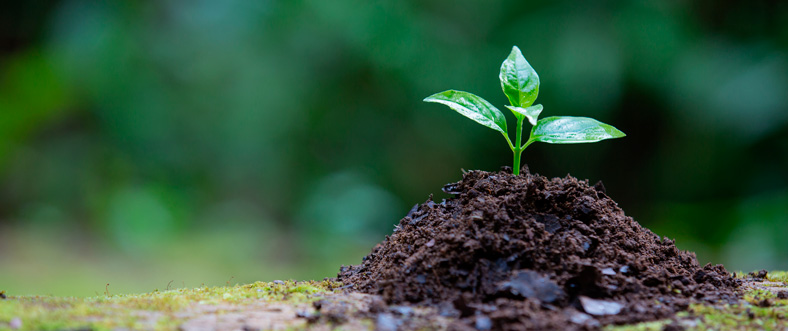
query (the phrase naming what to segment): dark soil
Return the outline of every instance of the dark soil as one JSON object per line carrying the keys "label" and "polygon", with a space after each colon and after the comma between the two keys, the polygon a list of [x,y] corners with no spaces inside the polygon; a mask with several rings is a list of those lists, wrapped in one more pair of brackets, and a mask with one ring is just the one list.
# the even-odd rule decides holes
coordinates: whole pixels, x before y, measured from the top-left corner
{"label": "dark soil", "polygon": [[472,171],[465,174],[462,181],[445,186],[443,190],[456,196],[438,203],[430,199],[413,209],[384,241],[377,245],[361,264],[342,268],[337,278],[357,291],[381,295],[388,304],[415,304],[439,307],[440,314],[459,318],[454,328],[510,330],[533,329],[593,329],[608,324],[626,324],[669,317],[678,311],[686,309],[691,301],[736,301],[738,283],[723,266],[699,265],[694,253],[679,250],[670,239],[661,238],[632,219],[607,195],[601,183],[592,186],[571,176],[551,179],[526,171],[516,177],[509,171],[496,172]]}

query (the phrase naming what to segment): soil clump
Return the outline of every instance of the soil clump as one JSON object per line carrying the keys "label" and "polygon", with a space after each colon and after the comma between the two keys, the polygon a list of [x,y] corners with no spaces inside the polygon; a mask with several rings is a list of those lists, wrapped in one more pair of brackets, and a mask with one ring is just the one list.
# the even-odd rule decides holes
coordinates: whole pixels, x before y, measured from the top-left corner
{"label": "soil clump", "polygon": [[381,295],[388,304],[428,305],[438,307],[441,315],[458,319],[452,328],[487,330],[556,329],[594,329],[607,324],[627,324],[670,317],[694,301],[737,301],[739,282],[721,265],[699,265],[694,253],[679,250],[671,239],[661,238],[632,219],[607,195],[601,182],[593,185],[570,176],[550,179],[528,172],[527,168],[517,177],[509,171],[494,172],[474,171],[465,173],[462,180],[443,188],[454,197],[438,203],[430,199],[412,209],[399,223],[392,234],[373,248],[360,265],[341,268],[337,279],[356,291]]}

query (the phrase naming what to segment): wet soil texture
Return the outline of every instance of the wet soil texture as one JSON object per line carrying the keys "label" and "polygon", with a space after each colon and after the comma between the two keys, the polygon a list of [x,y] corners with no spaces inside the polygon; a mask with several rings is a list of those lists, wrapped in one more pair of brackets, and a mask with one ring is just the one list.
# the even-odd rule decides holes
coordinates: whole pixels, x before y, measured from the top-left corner
{"label": "wet soil texture", "polygon": [[627,324],[668,317],[687,308],[690,302],[736,301],[739,283],[721,266],[699,265],[694,253],[679,250],[671,240],[660,237],[628,217],[606,193],[601,183],[592,186],[571,176],[551,179],[526,171],[516,177],[509,171],[494,172],[472,171],[464,174],[462,181],[444,186],[444,191],[455,196],[439,203],[429,200],[413,209],[402,219],[392,235],[376,246],[360,265],[341,268],[338,279],[356,291],[381,295],[388,304],[435,305],[442,316],[458,318],[452,328],[490,330],[555,329],[595,329],[608,324]]}

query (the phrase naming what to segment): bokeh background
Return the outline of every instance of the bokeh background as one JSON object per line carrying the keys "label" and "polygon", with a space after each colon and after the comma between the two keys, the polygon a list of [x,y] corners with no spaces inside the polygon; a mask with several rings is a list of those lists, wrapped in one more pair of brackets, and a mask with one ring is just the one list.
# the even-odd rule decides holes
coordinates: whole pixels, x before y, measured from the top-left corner
{"label": "bokeh background", "polygon": [[571,175],[605,183],[609,193],[632,217],[661,235],[676,238],[680,248],[696,251],[701,262],[723,263],[731,270],[788,269],[788,3],[781,1],[481,1],[459,0],[365,1],[358,0],[166,1],[36,1],[8,1],[0,6],[0,289],[12,294],[90,295],[283,279],[318,279],[334,276],[341,264],[355,264],[415,205],[434,193],[437,199],[446,198],[441,185],[461,179],[461,169],[496,170],[511,163],[511,153],[501,137],[441,106],[420,101],[430,94],[450,88],[474,92],[502,108],[506,101],[497,79],[499,65],[516,44],[541,76],[544,115],[592,116],[626,131],[627,138],[588,145],[533,145],[523,156],[532,171],[549,176]]}

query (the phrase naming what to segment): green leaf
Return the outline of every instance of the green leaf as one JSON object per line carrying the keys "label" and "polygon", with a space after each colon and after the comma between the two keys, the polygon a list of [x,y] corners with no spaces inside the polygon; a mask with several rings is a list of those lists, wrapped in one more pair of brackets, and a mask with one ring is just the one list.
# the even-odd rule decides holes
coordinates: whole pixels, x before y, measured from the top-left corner
{"label": "green leaf", "polygon": [[539,84],[539,78],[536,72],[526,60],[517,46],[514,46],[509,56],[501,65],[499,77],[503,91],[509,100],[512,106],[525,108],[531,106],[538,96]]}
{"label": "green leaf", "polygon": [[559,116],[561,117],[550,117],[539,120],[532,129],[529,141],[537,141],[555,144],[590,143],[608,139],[624,137],[624,133],[614,127],[591,118],[579,117]]}
{"label": "green leaf", "polygon": [[443,104],[449,106],[450,108],[482,125],[503,133],[507,133],[507,127],[506,120],[502,112],[496,108],[487,101],[480,97],[467,92],[452,90],[448,90],[443,92],[437,93],[424,99],[425,102],[434,102]]}
{"label": "green leaf", "polygon": [[532,125],[536,125],[538,117],[542,111],[544,107],[540,104],[536,104],[538,105],[531,106],[524,108],[519,107],[515,107],[507,105],[506,107],[510,109],[517,116],[518,114],[526,117]]}

